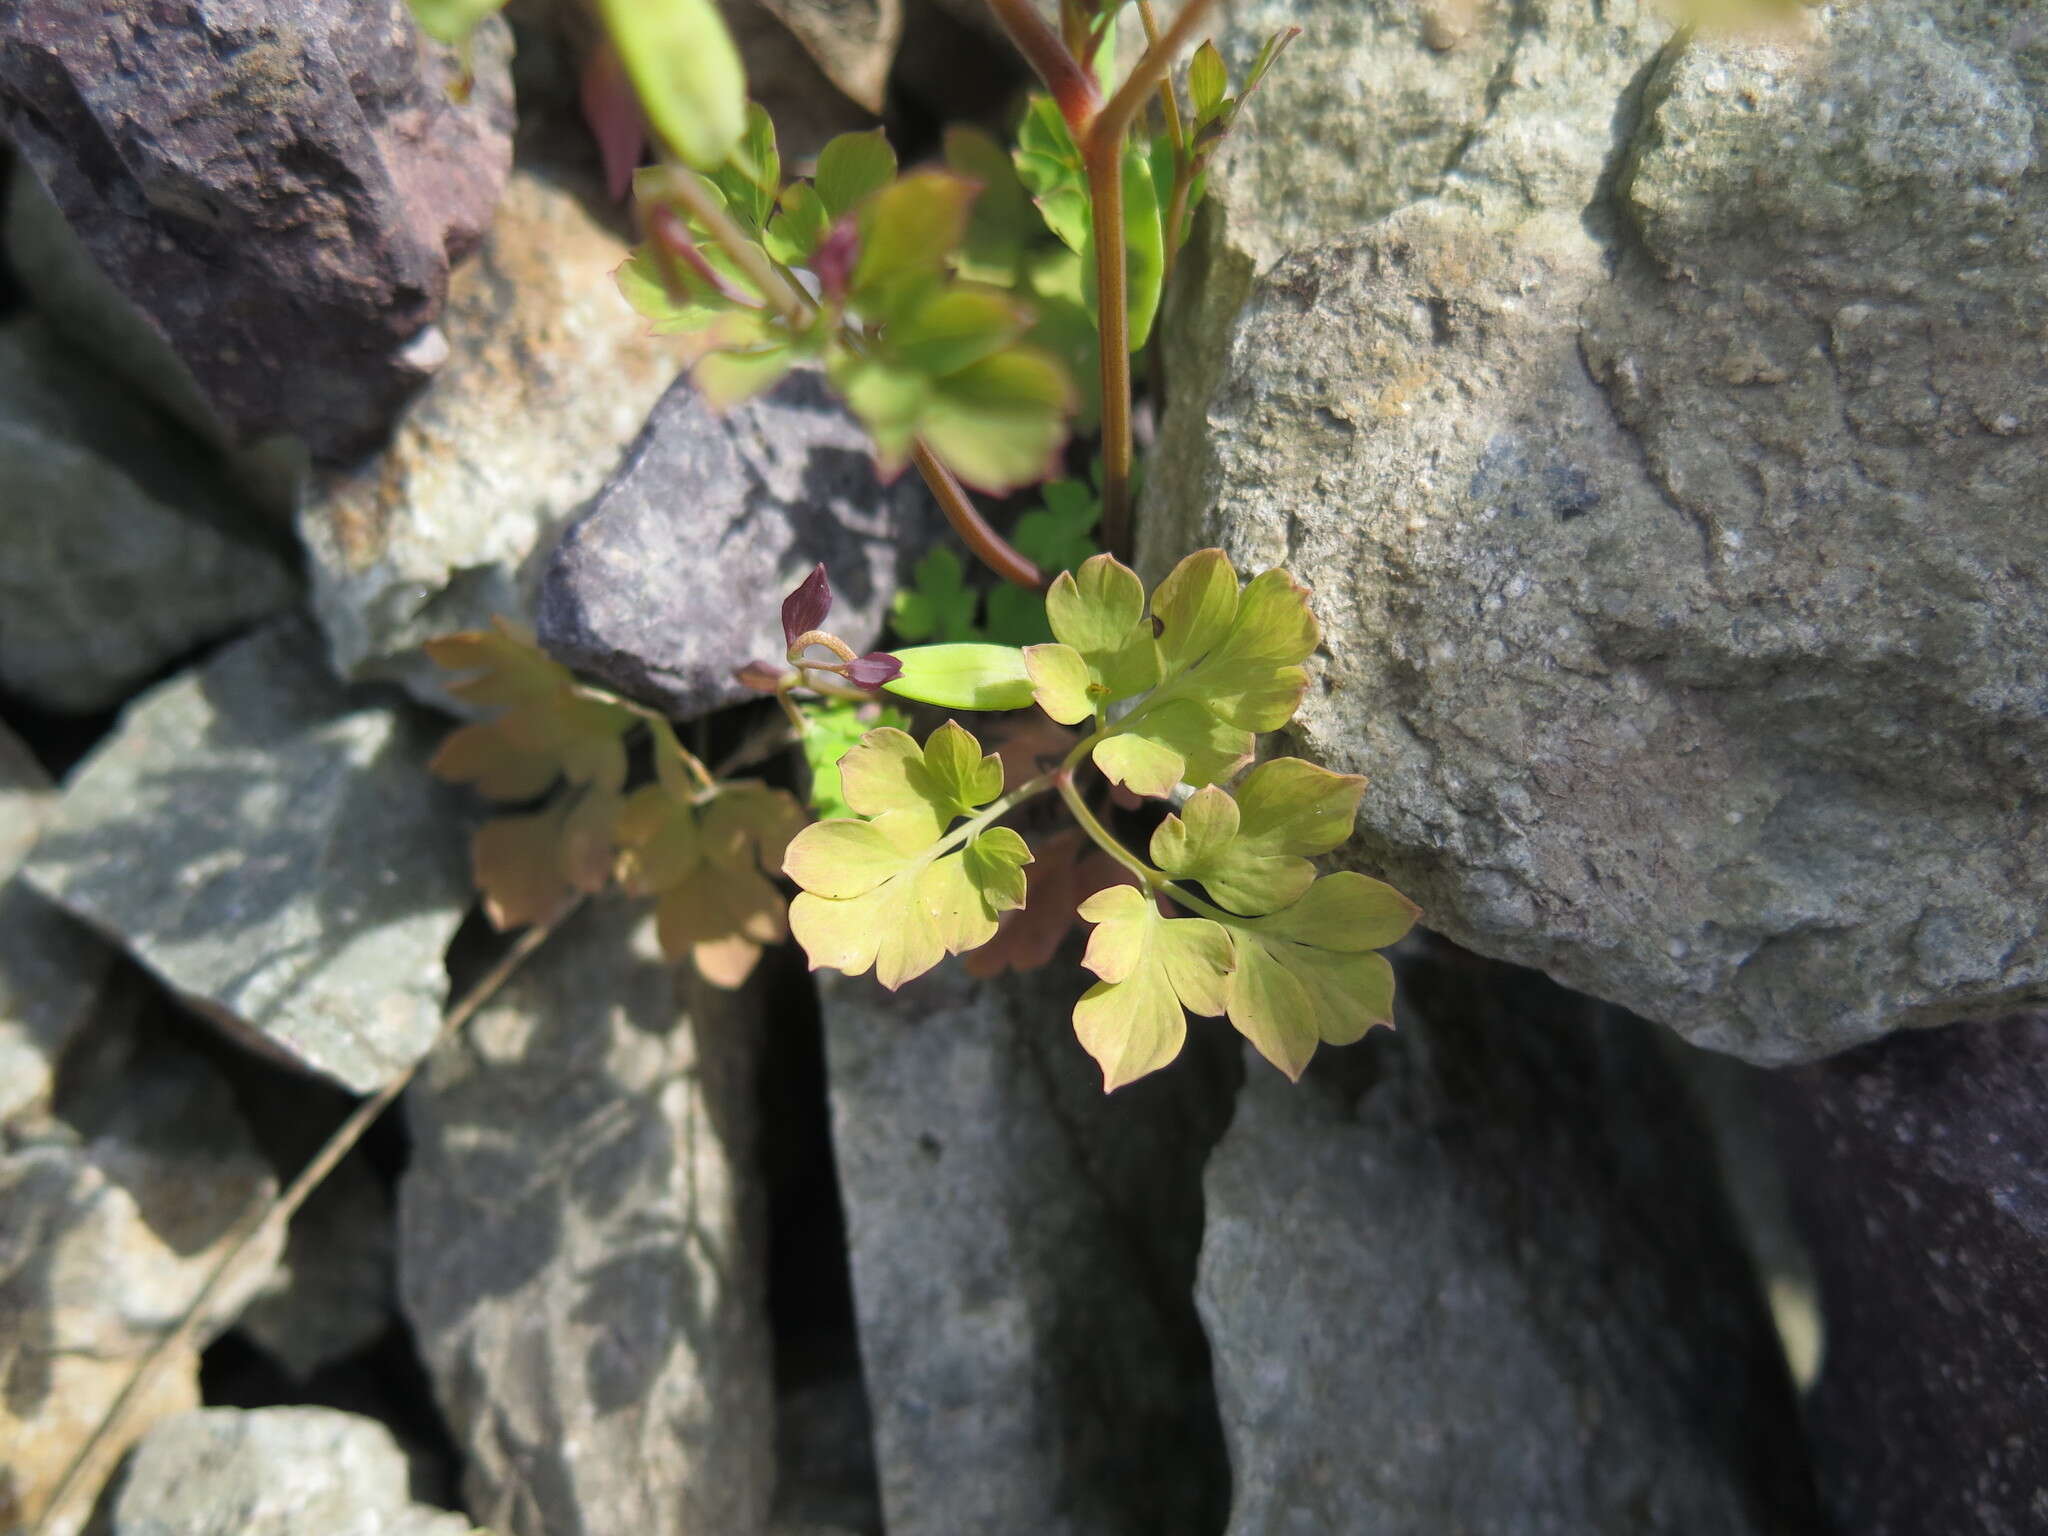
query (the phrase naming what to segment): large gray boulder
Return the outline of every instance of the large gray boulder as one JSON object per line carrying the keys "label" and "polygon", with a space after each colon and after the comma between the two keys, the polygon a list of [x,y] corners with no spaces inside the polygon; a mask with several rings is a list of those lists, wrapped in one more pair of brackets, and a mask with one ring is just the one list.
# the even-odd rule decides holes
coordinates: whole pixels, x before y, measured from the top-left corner
{"label": "large gray boulder", "polygon": [[[1373,223],[1276,210],[1242,155],[1217,178],[1218,204],[1192,260],[1212,278],[1201,338],[1182,346],[1141,533],[1151,575],[1188,549],[1219,542],[1249,567],[1283,563],[1314,587],[1326,652],[1297,727],[1310,756],[1371,778],[1352,855],[1414,896],[1440,931],[1671,1024],[1693,1041],[1771,1064],[1814,1057],[1895,1029],[2011,1008],[2048,992],[2048,952],[2029,915],[2047,898],[2048,836],[2026,814],[2048,758],[2040,679],[2048,659],[2047,527],[2036,514],[2044,398],[2032,231],[2048,208],[2032,138],[2044,88],[2016,16],[1938,0],[1833,9],[1770,43],[1706,39],[1656,52],[1662,30],[1646,6],[1526,5],[1449,169],[1364,198],[1400,204]],[[1287,71],[1323,77],[1315,9],[1261,109],[1269,143],[1353,141],[1329,94],[1285,95]],[[1429,62],[1422,32],[1368,60],[1361,93],[1420,69],[1463,70],[1457,48]]]}
{"label": "large gray boulder", "polygon": [[1232,1123],[1204,1173],[1206,1220],[1196,1295],[1211,1344],[1232,1477],[1231,1536],[1434,1536],[1451,1531],[1490,1536],[1811,1536],[1817,1532],[1793,1397],[1770,1321],[1716,1176],[1711,1145],[1649,1026],[1517,972],[1442,947],[1401,967],[1410,1005],[1398,1032],[1319,1059],[1298,1086],[1253,1059]]}
{"label": "large gray boulder", "polygon": [[46,708],[78,712],[105,709],[198,645],[291,605],[296,585],[284,555],[285,535],[245,501],[203,443],[132,394],[122,381],[67,344],[42,317],[30,314],[0,324],[0,683]]}
{"label": "large gray boulder", "polygon": [[1836,1529],[1864,1536],[1959,1532],[2006,1536],[2037,1530],[2048,1515],[2048,1451],[2039,1430],[2048,1417],[2048,1061],[2048,1017],[2036,1015],[1892,1038],[1776,1078],[1772,1100],[1795,1203],[1819,1272],[1826,1337],[1822,1369],[1806,1405],[1822,1498]]}
{"label": "large gray boulder", "polygon": [[123,947],[191,1005],[247,1042],[362,1093],[380,1086],[424,1056],[438,1034],[446,983],[443,954],[470,900],[458,803],[425,770],[437,727],[395,698],[348,692],[326,670],[311,626],[293,618],[265,628],[139,699],[70,780],[24,874],[33,887]]}
{"label": "large gray boulder", "polygon": [[1197,1039],[1177,1066],[1106,1098],[1098,1072],[1074,1039],[1067,1016],[1087,980],[1072,963],[979,983],[950,962],[892,996],[867,977],[832,982],[822,995],[833,1122],[884,1519],[893,1536],[1009,1531],[1082,1536],[1216,1529],[1229,1499],[1206,1350],[1188,1295],[1201,1225],[1200,1164],[1227,1120],[1234,1065],[1217,1026]]}
{"label": "large gray boulder", "polygon": [[0,125],[65,213],[103,271],[177,353],[232,436],[240,441],[294,432],[321,458],[349,459],[377,445],[402,401],[430,376],[447,349],[435,329],[452,264],[475,247],[503,183],[510,157],[509,44],[502,22],[487,23],[473,48],[474,88],[457,100],[462,62],[418,33],[402,0],[187,0],[172,12],[78,0],[41,0],[0,10]]}
{"label": "large gray boulder", "polygon": [[568,532],[549,561],[538,597],[538,634],[545,649],[576,671],[683,718],[754,696],[732,679],[733,669],[751,659],[779,662],[785,650],[779,619],[781,599],[821,561],[829,570],[835,600],[827,627],[863,651],[880,635],[898,580],[934,539],[950,537],[921,481],[909,474],[887,488],[878,481],[867,436],[817,373],[801,371],[721,417],[704,404],[686,379],[673,385],[615,476]]}
{"label": "large gray boulder", "polygon": [[605,901],[573,918],[458,1035],[441,1043],[406,1099],[414,1152],[400,1189],[399,1292],[447,1422],[466,1458],[465,1497],[479,1519],[504,1536],[748,1536],[764,1527],[774,1480],[774,1421],[760,1196],[754,1171],[755,1069],[762,1025],[757,994],[696,993],[686,1008],[656,951],[645,909]]}
{"label": "large gray boulder", "polygon": [[406,1458],[387,1428],[373,1420],[326,1407],[274,1407],[251,1411],[217,1408],[179,1414],[158,1425],[138,1445],[113,1505],[111,1536],[466,1536],[472,1525],[463,1516],[417,1504],[410,1499]]}

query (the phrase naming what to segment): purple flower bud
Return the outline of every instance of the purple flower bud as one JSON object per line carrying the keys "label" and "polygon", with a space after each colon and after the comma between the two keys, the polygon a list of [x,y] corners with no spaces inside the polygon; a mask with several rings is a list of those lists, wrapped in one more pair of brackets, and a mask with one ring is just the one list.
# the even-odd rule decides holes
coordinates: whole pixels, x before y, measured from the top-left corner
{"label": "purple flower bud", "polygon": [[830,302],[838,303],[845,298],[858,253],[859,244],[858,227],[850,217],[843,218],[831,228],[812,260],[811,267],[819,282],[821,292]]}
{"label": "purple flower bud", "polygon": [[843,674],[849,681],[861,688],[875,690],[900,676],[903,670],[901,661],[894,655],[881,652],[871,652],[844,665]]}
{"label": "purple flower bud", "polygon": [[793,649],[799,636],[821,627],[832,606],[832,595],[825,567],[821,562],[785,599],[780,612],[786,643]]}

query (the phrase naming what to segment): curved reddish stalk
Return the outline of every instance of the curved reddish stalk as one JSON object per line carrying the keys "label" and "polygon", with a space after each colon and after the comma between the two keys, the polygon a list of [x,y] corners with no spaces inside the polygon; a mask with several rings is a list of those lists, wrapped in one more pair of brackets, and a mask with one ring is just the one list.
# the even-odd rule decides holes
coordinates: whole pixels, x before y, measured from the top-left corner
{"label": "curved reddish stalk", "polygon": [[912,458],[954,530],[977,558],[1004,580],[1032,591],[1043,591],[1050,581],[1037,565],[1012,547],[980,514],[956,476],[919,440],[913,446]]}

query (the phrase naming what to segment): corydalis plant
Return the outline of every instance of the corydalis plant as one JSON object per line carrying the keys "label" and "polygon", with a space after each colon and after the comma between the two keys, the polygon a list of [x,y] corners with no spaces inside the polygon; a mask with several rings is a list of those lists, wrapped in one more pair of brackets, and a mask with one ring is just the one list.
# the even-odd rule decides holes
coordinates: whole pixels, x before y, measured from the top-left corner
{"label": "corydalis plant", "polygon": [[[1390,886],[1351,871],[1319,876],[1308,861],[1347,840],[1365,781],[1288,757],[1262,763],[1226,788],[1251,756],[1257,735],[1284,727],[1301,698],[1318,633],[1303,590],[1283,571],[1266,571],[1244,586],[1223,552],[1208,549],[1184,559],[1150,597],[1131,570],[1104,554],[1055,581],[1046,604],[1054,640],[1030,647],[948,646],[903,649],[891,689],[939,706],[964,707],[992,690],[1084,730],[1058,766],[1005,792],[1001,763],[953,720],[920,742],[900,728],[871,730],[840,760],[841,795],[852,814],[812,824],[791,841],[782,867],[801,890],[790,907],[790,928],[816,968],[868,972],[892,989],[995,937],[1002,914],[1027,904],[1028,845],[1003,819],[1037,796],[1056,793],[1082,832],[1132,879],[1090,895],[1078,911],[1093,926],[1084,963],[1099,979],[1074,1008],[1075,1031],[1113,1089],[1172,1062],[1185,1042],[1186,1014],[1223,1015],[1276,1067],[1297,1078],[1319,1043],[1345,1044],[1392,1018],[1393,973],[1378,951],[1407,932],[1418,910]],[[1192,785],[1192,795],[1157,825],[1142,858],[1105,826],[1082,783],[1089,764],[1111,783],[1158,798]],[[983,671],[952,669],[935,683],[919,652],[983,652]]]}

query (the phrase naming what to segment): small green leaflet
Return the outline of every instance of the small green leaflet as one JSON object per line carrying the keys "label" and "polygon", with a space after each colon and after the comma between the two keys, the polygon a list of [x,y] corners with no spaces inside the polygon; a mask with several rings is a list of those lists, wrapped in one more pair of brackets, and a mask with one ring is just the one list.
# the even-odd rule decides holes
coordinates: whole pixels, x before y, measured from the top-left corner
{"label": "small green leaflet", "polygon": [[1213,899],[1234,912],[1254,917],[1275,912],[1300,899],[1315,878],[1308,857],[1329,852],[1348,839],[1365,782],[1360,776],[1337,774],[1296,758],[1278,758],[1255,767],[1230,794],[1213,785],[1197,791],[1177,814],[1169,814],[1154,832],[1150,846],[1153,863],[1175,878],[1199,881]]}
{"label": "small green leaflet", "polygon": [[1083,963],[1100,978],[1073,1008],[1076,1036],[1103,1070],[1105,1091],[1110,1091],[1171,1063],[1181,1051],[1186,1035],[1185,1011],[1214,1016],[1225,1011],[1225,983],[1234,961],[1231,940],[1223,926],[1203,918],[1166,919],[1159,911],[1154,897],[1123,884],[1097,893],[1078,908],[1080,918],[1095,924]]}
{"label": "small green leaflet", "polygon": [[1045,610],[1057,642],[1028,648],[1025,657],[1039,707],[1060,724],[1074,724],[1099,716],[1107,706],[1151,689],[1160,681],[1160,654],[1150,621],[1145,617],[1145,593],[1137,575],[1106,553],[1092,557],[1075,573],[1061,573],[1048,592]]}
{"label": "small green leaflet", "polygon": [[825,699],[804,707],[805,730],[800,743],[812,778],[809,799],[813,811],[821,818],[842,817],[853,814],[841,793],[840,761],[870,729],[884,728],[907,729],[909,722],[900,712],[886,706],[878,707],[843,699]]}
{"label": "small green leaflet", "polygon": [[898,592],[892,602],[892,622],[898,634],[911,641],[934,640],[951,644],[979,639],[979,632],[974,621],[980,595],[965,584],[963,564],[949,545],[937,545],[919,562],[913,573],[913,587]]}
{"label": "small green leaflet", "polygon": [[[842,793],[857,817],[819,822],[803,830],[789,845],[783,871],[802,888],[789,909],[790,927],[813,965],[859,975],[873,967],[878,980],[892,990],[928,970],[947,954],[973,949],[995,935],[999,913],[1023,905],[1029,850],[1015,830],[990,825],[988,813],[975,814],[1002,794],[1002,763],[955,722],[934,731],[922,747],[900,729],[871,730],[841,761]],[[955,831],[951,824],[962,815],[972,818]]]}

